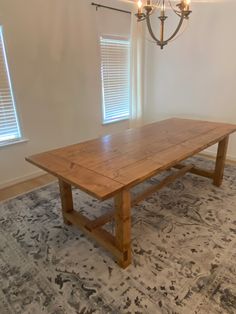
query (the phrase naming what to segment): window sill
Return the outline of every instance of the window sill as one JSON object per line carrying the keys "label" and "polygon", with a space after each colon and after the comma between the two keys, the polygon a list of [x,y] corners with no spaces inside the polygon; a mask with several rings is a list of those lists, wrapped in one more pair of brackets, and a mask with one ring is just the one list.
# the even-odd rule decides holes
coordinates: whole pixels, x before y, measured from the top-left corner
{"label": "window sill", "polygon": [[1,144],[0,142],[0,149],[4,148],[8,146],[14,145],[22,143],[25,143],[29,141],[29,139],[23,139],[25,138],[17,140],[16,140],[3,143]]}

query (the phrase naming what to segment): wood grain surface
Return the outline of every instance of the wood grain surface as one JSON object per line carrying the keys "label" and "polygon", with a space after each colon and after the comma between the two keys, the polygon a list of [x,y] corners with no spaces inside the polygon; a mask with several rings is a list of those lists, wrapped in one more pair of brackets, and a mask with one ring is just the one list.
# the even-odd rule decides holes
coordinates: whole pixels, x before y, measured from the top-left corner
{"label": "wood grain surface", "polygon": [[[112,197],[122,190],[129,188],[197,153],[214,144],[221,141],[230,134],[236,131],[236,125],[185,119],[172,118],[164,121],[158,122],[134,129],[129,129],[123,132],[113,135],[109,135],[96,139],[50,151],[26,158],[26,160],[54,175],[61,179],[102,200]],[[224,153],[222,158],[218,160],[218,168],[225,159]],[[222,179],[215,178],[216,182]]]}

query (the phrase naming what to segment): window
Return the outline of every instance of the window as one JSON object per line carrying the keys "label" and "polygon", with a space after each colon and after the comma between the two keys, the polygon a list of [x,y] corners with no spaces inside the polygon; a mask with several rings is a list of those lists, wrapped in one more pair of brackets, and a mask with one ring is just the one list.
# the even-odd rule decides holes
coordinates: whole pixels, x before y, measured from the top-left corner
{"label": "window", "polygon": [[3,38],[2,27],[0,27],[0,146],[4,145],[12,141],[20,140],[21,134],[15,106],[12,90],[10,78],[5,49],[4,42]]}
{"label": "window", "polygon": [[102,81],[103,103],[103,122],[104,124],[127,119],[130,117],[130,41],[119,38],[114,38],[100,37],[101,57],[101,71]]}

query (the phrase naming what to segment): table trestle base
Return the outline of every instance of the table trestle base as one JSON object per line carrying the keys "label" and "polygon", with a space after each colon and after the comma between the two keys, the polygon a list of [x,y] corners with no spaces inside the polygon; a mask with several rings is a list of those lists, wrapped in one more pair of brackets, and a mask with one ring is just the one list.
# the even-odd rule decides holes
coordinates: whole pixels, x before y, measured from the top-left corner
{"label": "table trestle base", "polygon": [[[118,263],[122,268],[126,268],[131,262],[131,216],[130,210],[131,206],[130,197],[130,192],[125,190],[121,191],[115,197],[115,210],[107,213],[93,220],[91,220],[77,211],[74,211],[73,204],[72,188],[70,184],[60,179],[59,178],[59,183],[62,206],[62,213],[65,224],[71,224],[77,227],[87,235],[95,240],[106,249],[114,256],[116,257]],[[102,228],[102,226],[114,219],[115,221],[115,236],[109,232]]]}
{"label": "table trestle base", "polygon": [[87,226],[89,226],[92,221],[83,215],[76,211],[72,211],[74,212],[69,212],[64,214],[66,219],[73,225],[77,227],[87,235],[95,240],[106,249],[112,253],[116,258],[121,259],[123,258],[123,253],[117,248],[116,244],[116,240],[114,236],[112,234],[100,227],[98,227],[95,229],[89,230]]}
{"label": "table trestle base", "polygon": [[114,220],[115,216],[115,211],[110,211],[99,217],[91,221],[90,219],[88,223],[87,222],[86,228],[90,231],[92,231],[104,225],[113,220]]}
{"label": "table trestle base", "polygon": [[132,206],[136,205],[138,203],[146,198],[153,193],[158,191],[164,187],[167,186],[173,182],[177,179],[181,177],[187,173],[187,172],[191,172],[191,168],[192,170],[194,166],[190,164],[188,165],[182,166],[179,168],[180,170],[162,180],[162,181],[148,188],[143,192],[141,193],[132,200]]}
{"label": "table trestle base", "polygon": [[[212,179],[214,178],[214,171],[207,170],[194,166],[192,168],[187,171],[193,174],[201,176]],[[177,164],[172,167],[178,169],[183,169],[186,165],[181,163],[182,164]]]}

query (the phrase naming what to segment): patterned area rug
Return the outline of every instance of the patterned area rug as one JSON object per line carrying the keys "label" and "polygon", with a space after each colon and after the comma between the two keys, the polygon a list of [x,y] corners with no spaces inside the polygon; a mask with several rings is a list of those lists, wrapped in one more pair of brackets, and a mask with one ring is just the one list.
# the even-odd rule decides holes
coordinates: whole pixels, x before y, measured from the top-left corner
{"label": "patterned area rug", "polygon": [[[167,313],[195,314],[206,313],[236,313],[236,167],[226,166],[225,180],[221,188],[214,187],[208,179],[188,174],[168,187],[153,195],[132,209],[132,236],[133,264],[126,270],[120,269],[107,252],[86,237],[75,228],[63,225],[60,209],[59,191],[56,183],[0,204],[0,314],[19,313],[87,314],[98,313],[146,313],[150,314]],[[101,203],[79,191],[73,190],[75,207],[90,217],[95,217],[111,209],[112,201]],[[196,157],[195,159],[199,165],[209,168],[213,167],[213,162]],[[155,177],[146,184],[155,184],[160,177]],[[141,184],[134,193],[143,188]]]}

